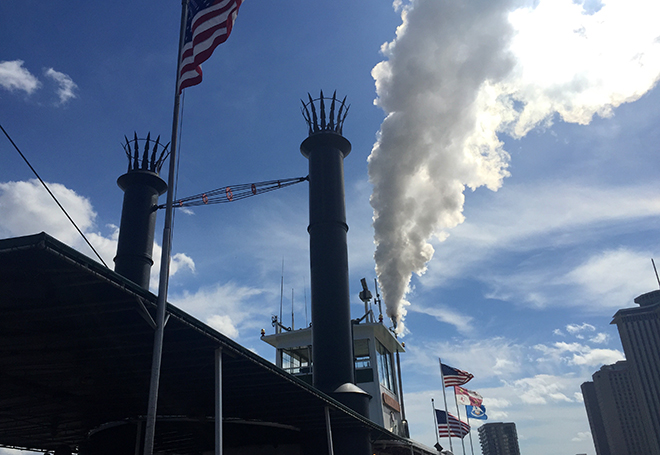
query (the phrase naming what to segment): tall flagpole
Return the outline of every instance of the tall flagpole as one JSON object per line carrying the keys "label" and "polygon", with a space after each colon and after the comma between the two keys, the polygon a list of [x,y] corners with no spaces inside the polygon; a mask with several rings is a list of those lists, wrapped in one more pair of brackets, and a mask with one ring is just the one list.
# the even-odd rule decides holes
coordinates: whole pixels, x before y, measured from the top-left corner
{"label": "tall flagpole", "polygon": [[144,455],[153,455],[157,409],[158,393],[162,356],[164,328],[166,320],[166,309],[170,266],[171,250],[174,189],[176,171],[177,144],[180,104],[179,78],[181,62],[181,55],[187,18],[188,0],[182,0],[182,6],[180,30],[177,58],[177,68],[171,142],[165,219],[163,232],[162,249],[157,305],[156,326],[154,341],[147,419],[145,428]]}
{"label": "tall flagpole", "polygon": [[442,369],[442,365],[441,358],[439,358],[440,368],[441,377],[443,394],[445,409],[447,423],[448,429],[448,433],[449,437],[448,437],[450,446],[450,450],[453,454],[453,447],[451,437],[451,432],[449,429],[449,419],[447,403],[445,387],[445,383],[444,376]]}
{"label": "tall flagpole", "polygon": [[474,455],[474,450],[473,445],[471,428],[470,424],[469,415],[466,410],[466,414],[467,422],[468,426],[470,426],[470,431],[469,433],[470,439],[471,455]]}
{"label": "tall flagpole", "polygon": [[440,445],[439,440],[439,429],[437,419],[437,415],[434,403],[434,399],[432,398],[431,397],[431,402],[433,411],[433,415],[435,424],[435,429],[436,441],[438,445]]}
{"label": "tall flagpole", "polygon": [[[457,417],[459,421],[461,420],[460,415],[460,411],[458,405],[457,397],[455,391],[456,390],[454,387],[454,396],[457,412]],[[463,455],[465,455],[465,450],[464,437],[462,437],[461,440],[463,452]]]}

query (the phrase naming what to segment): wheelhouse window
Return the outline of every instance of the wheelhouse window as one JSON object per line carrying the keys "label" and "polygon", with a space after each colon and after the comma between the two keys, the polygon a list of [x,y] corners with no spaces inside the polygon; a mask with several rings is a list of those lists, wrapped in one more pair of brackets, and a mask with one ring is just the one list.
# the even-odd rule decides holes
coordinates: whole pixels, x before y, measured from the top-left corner
{"label": "wheelhouse window", "polygon": [[392,359],[392,354],[376,339],[376,345],[379,379],[381,385],[396,394],[396,389],[394,377],[394,371]]}
{"label": "wheelhouse window", "polygon": [[307,374],[311,373],[310,363],[311,357],[311,350],[309,346],[300,346],[302,347],[289,348],[281,351],[281,361],[282,369],[292,374]]}
{"label": "wheelhouse window", "polygon": [[360,339],[354,341],[354,352],[355,368],[358,369],[371,368],[371,361],[369,351],[369,339]]}

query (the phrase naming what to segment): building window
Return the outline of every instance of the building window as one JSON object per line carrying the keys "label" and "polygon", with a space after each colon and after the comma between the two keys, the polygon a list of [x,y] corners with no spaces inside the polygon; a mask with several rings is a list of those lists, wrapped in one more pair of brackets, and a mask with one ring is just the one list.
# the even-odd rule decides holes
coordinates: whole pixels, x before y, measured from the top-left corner
{"label": "building window", "polygon": [[371,361],[369,349],[369,339],[359,339],[354,341],[354,355],[355,377],[356,383],[368,383],[374,381],[374,374],[371,365]]}
{"label": "building window", "polygon": [[284,370],[292,374],[311,374],[310,362],[311,358],[311,350],[309,346],[300,346],[302,347],[289,348],[281,351],[281,365]]}
{"label": "building window", "polygon": [[378,368],[380,384],[387,389],[396,394],[396,390],[394,376],[394,372],[392,360],[392,354],[376,339],[377,346],[376,344]]}
{"label": "building window", "polygon": [[354,351],[355,369],[371,368],[371,361],[369,351],[369,339],[359,339],[354,341]]}

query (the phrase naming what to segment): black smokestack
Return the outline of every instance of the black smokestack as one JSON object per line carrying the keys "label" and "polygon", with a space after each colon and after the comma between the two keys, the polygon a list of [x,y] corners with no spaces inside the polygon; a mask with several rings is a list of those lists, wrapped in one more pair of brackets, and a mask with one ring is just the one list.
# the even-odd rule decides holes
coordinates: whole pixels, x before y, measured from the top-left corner
{"label": "black smokestack", "polygon": [[[309,136],[301,145],[301,152],[309,161],[309,186],[310,222],[309,226],[311,271],[313,384],[317,388],[331,395],[347,406],[368,418],[370,396],[354,384],[354,364],[350,309],[347,239],[348,224],[346,223],[343,160],[351,151],[351,143],[342,136],[342,127],[348,108],[344,101],[336,100],[336,93],[330,98],[324,98],[323,91],[315,101],[310,96],[307,104],[303,102],[303,113],[309,128]],[[369,432],[361,427],[337,429],[333,438],[335,453],[346,455],[368,455],[372,453]]]}
{"label": "black smokestack", "polygon": [[[344,101],[337,101],[334,95],[332,99],[324,99],[321,91],[321,97],[303,104],[303,114],[309,126],[309,137],[300,145],[301,152],[309,161],[309,206],[310,220],[308,230],[310,239],[313,381],[314,386],[327,393],[331,393],[344,383],[354,383],[353,349],[351,332],[347,242],[347,230],[345,210],[343,160],[351,151],[351,143],[341,135],[343,122],[347,111]],[[330,113],[326,115],[326,102],[330,103]]]}
{"label": "black smokestack", "polygon": [[131,144],[126,138],[125,150],[129,163],[127,173],[119,177],[117,181],[118,186],[125,192],[124,196],[116,257],[114,259],[116,272],[129,279],[144,288],[149,289],[150,270],[153,263],[152,257],[158,199],[167,189],[167,184],[158,174],[165,158],[167,146],[163,147],[159,143],[159,137],[153,144],[153,148],[149,157],[151,141],[149,134],[144,142],[143,155],[140,159],[138,139],[134,134],[133,150],[131,154]]}

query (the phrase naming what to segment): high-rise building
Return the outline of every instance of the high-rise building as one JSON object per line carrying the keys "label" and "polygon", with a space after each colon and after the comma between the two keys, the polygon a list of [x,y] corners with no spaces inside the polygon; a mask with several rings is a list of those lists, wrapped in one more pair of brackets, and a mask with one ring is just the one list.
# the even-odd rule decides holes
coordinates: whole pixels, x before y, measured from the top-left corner
{"label": "high-rise building", "polygon": [[478,428],[480,442],[483,455],[520,455],[520,451],[515,423],[509,422],[510,423],[495,422],[493,423],[487,423]]}
{"label": "high-rise building", "polygon": [[[640,410],[640,398],[633,382],[631,372],[626,361],[620,361],[613,365],[605,365],[593,375],[593,383],[586,383],[582,386],[587,412],[594,441],[598,455],[614,454],[621,455],[654,454],[646,423]],[[593,384],[593,393],[590,393],[590,388],[589,384]]]}
{"label": "high-rise building", "polygon": [[601,410],[599,405],[595,386],[594,382],[588,381],[581,384],[581,389],[588,418],[592,436],[597,455],[611,455],[611,453],[607,439],[607,433],[605,428]]}
{"label": "high-rise building", "polygon": [[639,397],[640,412],[649,436],[650,449],[647,453],[656,455],[660,454],[660,289],[639,296],[634,301],[640,307],[621,309],[614,315],[612,323],[617,325],[624,352],[629,366],[632,382]]}

